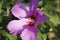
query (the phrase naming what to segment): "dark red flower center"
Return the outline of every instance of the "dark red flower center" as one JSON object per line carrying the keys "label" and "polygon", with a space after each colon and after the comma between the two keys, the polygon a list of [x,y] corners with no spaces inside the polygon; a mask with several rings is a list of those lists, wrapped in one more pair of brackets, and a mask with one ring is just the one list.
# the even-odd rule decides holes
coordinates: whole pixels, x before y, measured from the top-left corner
{"label": "dark red flower center", "polygon": [[33,16],[31,16],[27,18],[27,22],[29,26],[33,26],[35,22],[35,17]]}

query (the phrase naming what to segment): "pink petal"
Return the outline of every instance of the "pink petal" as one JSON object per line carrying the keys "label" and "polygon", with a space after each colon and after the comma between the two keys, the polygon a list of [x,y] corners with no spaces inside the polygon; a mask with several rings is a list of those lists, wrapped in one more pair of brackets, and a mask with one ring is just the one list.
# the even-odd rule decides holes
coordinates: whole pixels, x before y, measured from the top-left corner
{"label": "pink petal", "polygon": [[57,39],[60,40],[60,38]]}
{"label": "pink petal", "polygon": [[22,32],[22,30],[26,27],[24,26],[28,24],[27,23],[25,19],[20,19],[22,20],[14,20],[8,23],[10,24],[7,25],[7,29],[11,32],[9,33],[17,34]]}
{"label": "pink petal", "polygon": [[30,8],[30,10],[36,10],[37,6],[38,6],[39,0],[30,0],[29,6]]}
{"label": "pink petal", "polygon": [[34,26],[35,27],[31,27],[27,26],[30,27],[25,29],[24,30],[21,35],[22,40],[36,40],[36,27]]}
{"label": "pink petal", "polygon": [[14,6],[13,8],[12,6],[11,12],[12,10],[12,14],[16,17],[20,19],[22,17],[26,17],[27,13],[27,9],[25,7],[23,3],[19,2],[17,2]]}
{"label": "pink petal", "polygon": [[44,22],[46,22],[47,18],[48,17],[44,14],[45,13],[40,10],[38,10],[36,14],[39,14],[35,17],[37,18],[36,21],[36,25],[38,25]]}

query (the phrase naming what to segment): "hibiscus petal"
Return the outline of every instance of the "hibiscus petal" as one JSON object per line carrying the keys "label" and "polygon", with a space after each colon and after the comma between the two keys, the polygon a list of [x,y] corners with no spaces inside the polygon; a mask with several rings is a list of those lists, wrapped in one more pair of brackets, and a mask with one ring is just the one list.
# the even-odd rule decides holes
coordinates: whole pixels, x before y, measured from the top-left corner
{"label": "hibiscus petal", "polygon": [[38,10],[36,14],[38,13],[39,14],[35,17],[37,18],[36,21],[36,25],[38,25],[46,21],[47,20],[47,16],[44,14],[45,13],[40,10]]}
{"label": "hibiscus petal", "polygon": [[24,30],[25,26],[25,25],[27,25],[27,23],[25,19],[20,19],[22,20],[14,20],[8,23],[10,24],[7,25],[7,29],[11,32],[9,33],[16,34],[20,33]]}
{"label": "hibiscus petal", "polygon": [[30,10],[33,10],[31,11],[36,10],[37,6],[39,2],[39,0],[30,0],[29,6]]}
{"label": "hibiscus petal", "polygon": [[12,14],[16,17],[20,19],[22,17],[26,17],[27,13],[26,15],[27,11],[27,9],[25,7],[23,3],[19,2],[17,2],[14,6],[13,8],[12,6],[11,12],[12,10]]}
{"label": "hibiscus petal", "polygon": [[[21,35],[22,40],[36,40],[36,27],[34,27],[36,26],[32,27],[24,29],[24,30]],[[28,27],[29,27],[29,26],[28,25]]]}

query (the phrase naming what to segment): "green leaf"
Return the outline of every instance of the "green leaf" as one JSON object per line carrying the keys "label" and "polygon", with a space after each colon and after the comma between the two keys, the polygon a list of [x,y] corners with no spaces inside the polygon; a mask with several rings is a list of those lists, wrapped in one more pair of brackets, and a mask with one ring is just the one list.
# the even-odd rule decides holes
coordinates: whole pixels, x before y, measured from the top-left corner
{"label": "green leaf", "polygon": [[2,22],[2,16],[0,16],[0,22]]}
{"label": "green leaf", "polygon": [[3,0],[1,2],[0,0],[0,16],[2,13],[1,12],[3,11],[2,8],[3,4]]}
{"label": "green leaf", "polygon": [[[58,13],[54,10],[56,7],[54,7],[54,5],[51,5],[51,4],[54,4],[51,2],[51,4],[50,3],[47,5],[43,9],[44,10],[48,18],[48,17],[50,22],[52,22],[54,26],[54,25],[57,26],[58,24],[60,24],[60,14]],[[49,5],[50,4],[50,5]]]}
{"label": "green leaf", "polygon": [[7,10],[7,14],[6,14],[8,17],[10,12],[10,8],[9,4],[6,8]]}
{"label": "green leaf", "polygon": [[42,34],[38,29],[37,36],[37,40],[42,40],[43,38],[42,39]]}
{"label": "green leaf", "polygon": [[3,0],[1,1],[0,2],[0,11],[1,9],[3,4]]}
{"label": "green leaf", "polygon": [[4,36],[10,40],[17,40],[17,36],[16,35],[12,35],[7,32],[3,30],[1,30],[3,36]]}
{"label": "green leaf", "polygon": [[59,17],[57,16],[52,16],[50,19],[51,22],[55,24],[54,25],[60,24]]}
{"label": "green leaf", "polygon": [[43,34],[42,37],[43,35],[43,40],[47,40],[47,34]]}

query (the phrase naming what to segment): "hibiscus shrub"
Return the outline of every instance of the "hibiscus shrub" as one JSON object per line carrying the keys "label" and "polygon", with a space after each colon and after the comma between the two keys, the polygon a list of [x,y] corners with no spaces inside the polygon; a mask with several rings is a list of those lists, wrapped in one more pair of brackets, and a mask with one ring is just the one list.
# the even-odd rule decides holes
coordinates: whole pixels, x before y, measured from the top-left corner
{"label": "hibiscus shrub", "polygon": [[[58,0],[0,0],[0,40],[60,40],[60,1]],[[25,9],[24,7],[25,5]]]}

